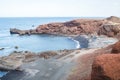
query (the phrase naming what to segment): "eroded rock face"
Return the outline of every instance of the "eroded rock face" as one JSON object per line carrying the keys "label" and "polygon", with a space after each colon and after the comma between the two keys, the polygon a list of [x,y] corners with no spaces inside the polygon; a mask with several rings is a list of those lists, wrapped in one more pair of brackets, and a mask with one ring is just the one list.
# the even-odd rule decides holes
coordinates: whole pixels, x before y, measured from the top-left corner
{"label": "eroded rock face", "polygon": [[85,34],[94,33],[92,34],[96,33],[97,30],[98,32],[98,27],[100,27],[103,23],[103,21],[102,20],[98,20],[84,19],[77,19],[79,20],[75,20],[63,23],[53,23],[42,25],[40,25],[40,26],[36,28],[36,31],[40,33],[54,34],[69,35],[76,35]]}
{"label": "eroded rock face", "polygon": [[92,73],[91,80],[120,80],[120,54],[103,54],[103,55],[96,57],[96,58],[92,66]]}
{"label": "eroded rock face", "polygon": [[120,41],[118,41],[118,42],[114,44],[111,52],[114,53],[119,54],[120,52]]}
{"label": "eroded rock face", "polygon": [[98,34],[101,35],[106,35],[110,37],[114,37],[115,36],[119,33],[120,33],[120,24],[110,23],[105,23],[107,24],[103,24],[100,28]]}

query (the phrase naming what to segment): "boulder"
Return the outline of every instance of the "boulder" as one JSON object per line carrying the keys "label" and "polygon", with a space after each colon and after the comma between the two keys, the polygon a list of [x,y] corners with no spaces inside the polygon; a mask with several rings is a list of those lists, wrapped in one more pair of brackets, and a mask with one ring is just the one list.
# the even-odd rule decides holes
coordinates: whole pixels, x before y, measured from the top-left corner
{"label": "boulder", "polygon": [[91,80],[120,80],[120,54],[105,54],[101,55],[97,57],[96,58],[93,63],[92,67],[92,71]]}
{"label": "boulder", "polygon": [[120,41],[119,41],[117,42],[113,45],[113,47],[111,53],[119,54],[120,52]]}

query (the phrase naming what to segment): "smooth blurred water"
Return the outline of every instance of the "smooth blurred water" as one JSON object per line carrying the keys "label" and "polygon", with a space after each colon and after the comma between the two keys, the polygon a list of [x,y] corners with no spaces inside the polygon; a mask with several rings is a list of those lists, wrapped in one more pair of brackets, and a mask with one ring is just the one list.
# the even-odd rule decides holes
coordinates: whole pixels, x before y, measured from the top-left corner
{"label": "smooth blurred water", "polygon": [[[26,29],[33,29],[37,27],[38,25],[42,24],[46,24],[52,22],[63,22],[75,19],[77,19],[72,17],[65,18],[61,18],[63,17],[59,18],[54,17],[52,18],[0,18],[0,48],[5,48],[4,50],[0,50],[0,56],[4,56],[9,55],[12,51],[16,50],[15,47],[16,46],[20,47],[17,49],[18,51],[21,50],[27,50],[35,52],[37,52],[49,50],[53,50],[68,49],[75,49],[77,45],[77,43],[71,39],[66,37],[55,36],[49,35],[33,35],[29,36],[25,35],[27,36],[12,35],[9,33],[9,29],[12,28],[16,28],[25,30]],[[0,72],[0,77],[1,77],[7,73],[8,72]],[[35,27],[32,26],[34,25]]]}
{"label": "smooth blurred water", "polygon": [[[45,51],[47,50],[51,50],[68,49],[72,49],[76,48],[77,43],[72,40],[72,39],[65,37],[56,36],[46,35],[36,35],[26,36],[28,35],[24,36],[14,35],[10,35],[9,30],[11,28],[26,29],[31,29],[35,28],[39,25],[42,24],[46,24],[52,22],[63,22],[75,19],[77,18],[68,17],[68,18],[61,17],[61,18],[52,17],[54,18],[0,18],[0,48],[5,48],[4,50],[0,50],[0,56],[2,56],[10,54],[10,52],[14,51],[16,49],[13,47],[17,46],[19,47],[18,50],[27,50],[35,52]],[[36,27],[31,27],[34,25]]]}

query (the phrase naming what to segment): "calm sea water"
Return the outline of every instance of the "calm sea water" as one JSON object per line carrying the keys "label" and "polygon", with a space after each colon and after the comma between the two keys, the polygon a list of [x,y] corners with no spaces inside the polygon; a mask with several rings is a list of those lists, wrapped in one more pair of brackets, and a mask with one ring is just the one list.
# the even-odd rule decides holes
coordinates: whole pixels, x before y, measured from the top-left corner
{"label": "calm sea water", "polygon": [[[49,50],[53,50],[66,49],[72,49],[76,48],[77,43],[72,40],[66,37],[53,36],[47,35],[36,35],[26,36],[12,35],[9,33],[9,29],[12,28],[25,29],[23,30],[28,29],[32,29],[37,27],[38,25],[43,24],[49,23],[52,22],[63,22],[68,21],[73,19],[77,19],[75,18],[0,18],[0,48],[5,48],[5,49],[0,51],[0,56],[4,55],[8,55],[11,51],[15,50],[14,47],[17,46],[20,48],[17,50],[27,50],[37,52]],[[36,27],[32,27],[33,24]]]}

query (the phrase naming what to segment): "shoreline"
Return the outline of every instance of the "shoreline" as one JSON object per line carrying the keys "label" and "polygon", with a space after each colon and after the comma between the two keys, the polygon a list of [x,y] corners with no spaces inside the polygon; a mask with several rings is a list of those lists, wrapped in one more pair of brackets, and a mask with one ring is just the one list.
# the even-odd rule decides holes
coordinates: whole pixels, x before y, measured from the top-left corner
{"label": "shoreline", "polygon": [[80,44],[79,40],[76,40],[72,37],[67,37],[72,40],[76,43],[76,49],[80,48]]}
{"label": "shoreline", "polygon": [[[2,58],[0,59],[3,59],[3,63],[5,61],[8,59],[13,65],[12,71],[13,70],[13,74],[10,73],[6,75],[1,78],[0,79],[5,80],[10,80],[8,79],[16,80],[24,79],[27,80],[39,79],[46,80],[60,80],[66,75],[63,75],[66,70],[70,71],[66,73],[67,76],[71,75],[68,73],[72,72],[71,69],[67,69],[71,67],[71,65],[70,64],[78,60],[80,69],[78,69],[78,71],[80,70],[82,71],[80,76],[85,77],[86,77],[86,74],[90,76],[91,72],[92,63],[95,57],[99,55],[99,53],[101,54],[105,52],[106,53],[111,51],[106,49],[106,45],[107,46],[111,45],[118,41],[118,39],[114,37],[116,37],[116,33],[114,33],[113,28],[118,29],[118,25],[113,25],[115,24],[111,23],[108,25],[107,24],[109,23],[109,19],[107,23],[107,20],[108,19],[104,19],[104,20],[90,20],[92,21],[89,25],[83,22],[83,25],[80,24],[82,23],[78,21],[80,20],[74,20],[69,22],[61,23],[53,23],[49,24],[41,25],[35,30],[20,30],[14,29],[13,31],[13,34],[26,35],[40,35],[45,34],[58,36],[62,36],[66,37],[71,40],[75,42],[75,45],[76,49],[72,49],[68,50],[67,49],[63,50],[51,50],[51,52],[48,51],[44,52],[40,52],[45,54],[32,54],[28,55],[28,54],[23,54],[22,57],[20,55],[16,54],[10,54],[14,56],[11,57],[10,55],[8,56],[6,56],[6,60],[5,60]],[[17,75],[14,71],[16,71],[18,68],[20,71],[20,68],[24,68],[25,72],[26,75],[21,74],[20,76],[16,76]],[[23,59],[22,62],[20,65],[23,65],[19,67],[14,66],[14,65],[18,65],[18,64],[16,64],[18,62],[21,62],[20,60],[21,57]],[[113,33],[104,32],[105,29],[106,31],[106,26],[108,31],[109,30]],[[87,30],[83,27],[88,26],[91,28]],[[81,29],[85,35],[80,34]],[[92,33],[96,33],[97,32],[98,35],[92,35]],[[12,65],[8,63],[7,68]],[[26,62],[24,65],[23,62],[25,58]],[[5,65],[1,64],[1,65],[5,66],[3,69],[6,67],[6,62]],[[61,25],[66,27],[63,27],[64,29],[61,28]],[[29,64],[29,60],[32,60],[31,64],[30,62]],[[99,31],[98,31],[94,31],[98,29],[99,26]],[[14,64],[14,60],[16,60],[17,62],[15,63]],[[102,37],[101,36],[101,35],[107,35]],[[10,29],[10,31],[12,35],[12,31]],[[32,73],[32,71],[35,71],[35,73]],[[89,23],[90,21],[88,20],[87,22]],[[16,57],[15,59],[11,59],[15,57]],[[113,38],[109,38],[111,36]],[[16,79],[14,79],[14,75]],[[92,29],[97,28],[94,30]],[[15,30],[17,31],[14,32],[14,30]],[[53,34],[49,34],[52,33],[53,31]],[[58,32],[56,31],[57,29],[58,31]],[[78,33],[80,35],[77,35]],[[98,52],[96,51],[97,49],[98,51]],[[91,55],[92,57],[92,58],[90,57]],[[75,67],[77,66],[75,65],[74,65]],[[92,26],[95,25],[94,27]],[[57,28],[54,27],[56,26]],[[89,35],[86,34],[91,34]],[[109,37],[105,37],[108,36],[109,36]],[[93,53],[95,54],[90,54]],[[30,65],[25,65],[28,64]],[[77,79],[72,79],[75,80]],[[82,21],[81,19],[80,21]],[[102,23],[102,27],[101,25]],[[77,28],[76,26],[77,24]],[[112,25],[112,29],[111,27]],[[73,35],[71,35],[72,33]],[[75,33],[76,35],[74,35]],[[25,56],[27,55],[27,57]],[[35,57],[35,61],[34,59]],[[28,63],[27,61],[28,59]],[[37,61],[38,59],[38,63]],[[38,74],[39,72],[39,76]],[[32,74],[32,78],[31,76]],[[105,49],[107,50],[104,50]],[[10,68],[11,70],[11,67]],[[73,71],[74,73],[74,70]],[[85,73],[82,73],[83,72]]]}

